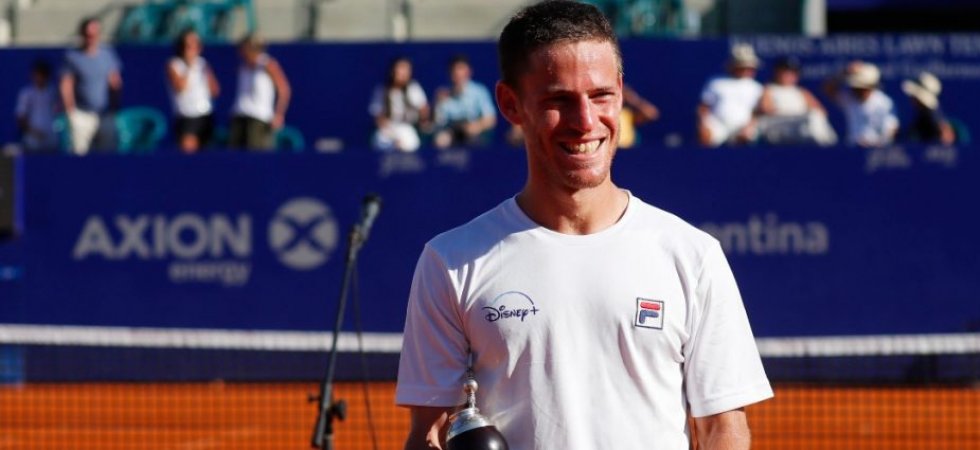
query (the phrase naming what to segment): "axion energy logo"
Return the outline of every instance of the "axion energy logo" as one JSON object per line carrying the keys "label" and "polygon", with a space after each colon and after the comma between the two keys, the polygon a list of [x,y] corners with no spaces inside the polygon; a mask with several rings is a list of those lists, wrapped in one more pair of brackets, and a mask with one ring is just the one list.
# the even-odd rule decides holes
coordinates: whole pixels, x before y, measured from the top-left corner
{"label": "axion energy logo", "polygon": [[276,213],[269,226],[268,237],[270,248],[284,265],[296,270],[313,270],[328,261],[338,242],[338,226],[328,207],[316,199],[308,198],[299,198],[290,201],[282,206]]}
{"label": "axion energy logo", "polygon": [[[252,274],[254,253],[253,216],[247,213],[216,213],[183,212],[175,214],[146,213],[139,214],[91,215],[84,221],[72,250],[72,258],[76,261],[90,261],[119,262],[128,264],[145,263],[166,263],[167,278],[174,283],[212,283],[230,286],[241,286],[247,284]],[[297,271],[308,271],[321,266],[328,261],[338,242],[338,226],[327,205],[316,199],[305,197],[289,200],[277,209],[269,222],[267,234],[270,251],[284,266]]]}

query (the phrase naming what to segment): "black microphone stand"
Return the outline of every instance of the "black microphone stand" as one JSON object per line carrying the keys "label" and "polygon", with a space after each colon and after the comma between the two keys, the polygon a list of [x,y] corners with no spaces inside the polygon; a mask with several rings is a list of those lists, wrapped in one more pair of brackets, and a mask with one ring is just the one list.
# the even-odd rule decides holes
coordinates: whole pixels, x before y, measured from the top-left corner
{"label": "black microphone stand", "polygon": [[[364,211],[361,223],[354,226],[349,236],[345,268],[339,296],[337,313],[333,333],[328,368],[322,383],[319,396],[309,400],[319,402],[318,415],[311,442],[312,447],[324,450],[334,450],[334,437],[333,422],[335,418],[342,420],[346,419],[347,407],[347,401],[341,400],[333,401],[333,383],[336,367],[338,340],[343,321],[346,302],[351,281],[355,272],[358,252],[367,239],[371,223],[377,213],[377,208],[372,212]],[[365,210],[369,202],[378,202],[377,197],[369,195],[365,200]]]}

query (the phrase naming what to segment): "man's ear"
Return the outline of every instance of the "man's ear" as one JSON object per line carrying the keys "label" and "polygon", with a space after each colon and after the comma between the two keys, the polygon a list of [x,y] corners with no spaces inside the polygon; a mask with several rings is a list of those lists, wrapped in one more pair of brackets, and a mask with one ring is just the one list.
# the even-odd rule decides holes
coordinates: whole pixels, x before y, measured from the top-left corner
{"label": "man's ear", "polygon": [[522,121],[518,112],[518,104],[519,100],[517,94],[513,88],[502,81],[498,81],[495,87],[496,100],[502,115],[513,125],[522,125]]}

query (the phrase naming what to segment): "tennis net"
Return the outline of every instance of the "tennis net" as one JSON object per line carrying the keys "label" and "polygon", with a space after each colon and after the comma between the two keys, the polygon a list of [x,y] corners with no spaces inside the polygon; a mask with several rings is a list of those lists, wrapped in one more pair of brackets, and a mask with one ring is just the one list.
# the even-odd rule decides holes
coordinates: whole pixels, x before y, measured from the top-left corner
{"label": "tennis net", "polygon": [[[0,325],[0,449],[287,449],[308,448],[317,406],[311,402],[326,366],[330,333],[10,325]],[[937,335],[758,339],[760,351],[777,398],[748,408],[754,449],[980,449],[980,333]],[[362,342],[365,353],[361,356],[356,334],[341,334],[336,396],[349,402],[348,419],[335,425],[337,449],[400,449],[408,429],[407,412],[394,406],[394,381],[401,338],[399,334],[365,333]]]}

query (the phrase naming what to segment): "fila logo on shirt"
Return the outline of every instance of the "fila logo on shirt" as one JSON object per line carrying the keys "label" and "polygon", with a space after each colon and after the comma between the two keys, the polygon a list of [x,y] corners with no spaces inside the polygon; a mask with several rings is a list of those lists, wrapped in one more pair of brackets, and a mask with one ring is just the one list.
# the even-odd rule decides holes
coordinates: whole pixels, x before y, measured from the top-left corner
{"label": "fila logo on shirt", "polygon": [[660,300],[655,300],[640,298],[636,298],[636,311],[634,325],[638,327],[657,329],[662,329],[664,321],[664,302]]}

